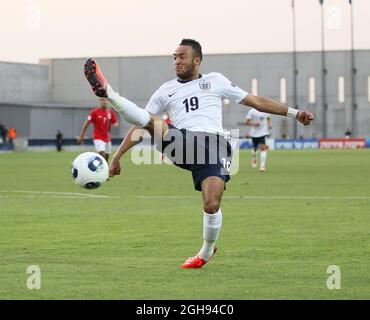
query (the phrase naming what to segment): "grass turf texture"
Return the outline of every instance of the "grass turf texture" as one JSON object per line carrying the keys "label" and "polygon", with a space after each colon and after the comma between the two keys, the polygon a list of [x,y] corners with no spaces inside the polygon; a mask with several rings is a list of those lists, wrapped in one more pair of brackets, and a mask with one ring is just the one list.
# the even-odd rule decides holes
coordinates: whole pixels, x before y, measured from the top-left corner
{"label": "grass turf texture", "polygon": [[[250,152],[241,152],[240,171],[230,181],[222,203],[224,221],[218,245],[219,250],[211,262],[201,269],[193,270],[179,268],[187,257],[196,254],[202,243],[202,211],[201,194],[193,190],[190,173],[169,165],[133,165],[128,155],[123,161],[123,173],[96,190],[86,191],[73,184],[70,173],[70,163],[78,153],[18,153],[0,154],[0,216],[1,222],[0,245],[0,299],[9,299],[370,299],[370,239],[370,187],[370,150],[309,150],[305,151],[271,151],[268,156],[267,171],[263,173],[250,167]],[[29,265],[38,265],[41,269],[41,290],[29,290],[26,286],[27,275],[26,270]],[[339,265],[341,272],[341,290],[329,290],[326,286],[329,265]]]}

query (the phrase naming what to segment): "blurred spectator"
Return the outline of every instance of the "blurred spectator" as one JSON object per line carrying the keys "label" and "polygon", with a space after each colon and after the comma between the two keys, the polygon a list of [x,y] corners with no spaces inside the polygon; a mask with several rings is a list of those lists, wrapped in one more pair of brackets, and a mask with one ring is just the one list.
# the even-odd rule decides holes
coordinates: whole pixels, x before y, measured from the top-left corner
{"label": "blurred spectator", "polygon": [[63,139],[63,135],[61,131],[59,129],[56,136],[56,143],[57,151],[60,152],[62,151]]}
{"label": "blurred spectator", "polygon": [[13,140],[16,138],[17,134],[15,128],[11,127],[10,127],[8,131],[8,138],[10,143],[13,144]]}
{"label": "blurred spectator", "polygon": [[6,143],[7,139],[7,135],[8,131],[5,126],[1,123],[0,124],[0,136],[2,140],[2,143]]}
{"label": "blurred spectator", "polygon": [[351,133],[351,132],[348,128],[345,133],[345,139],[350,139],[352,134]]}

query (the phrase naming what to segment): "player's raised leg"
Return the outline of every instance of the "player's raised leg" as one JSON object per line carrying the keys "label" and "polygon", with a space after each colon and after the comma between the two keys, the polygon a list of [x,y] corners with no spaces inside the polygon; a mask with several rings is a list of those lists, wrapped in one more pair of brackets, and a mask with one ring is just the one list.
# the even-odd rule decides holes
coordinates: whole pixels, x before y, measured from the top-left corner
{"label": "player's raised leg", "polygon": [[196,256],[187,259],[181,268],[200,268],[210,260],[216,252],[217,248],[215,244],[220,234],[222,223],[222,212],[220,208],[221,199],[223,194],[225,183],[221,178],[212,176],[205,179],[202,183],[203,207],[203,244],[199,252]]}
{"label": "player's raised leg", "polygon": [[140,108],[134,103],[127,99],[121,96],[111,88],[109,84],[102,73],[98,65],[94,60],[90,58],[86,62],[84,66],[84,72],[87,79],[95,95],[108,98],[113,107],[124,119],[133,124],[139,127],[146,127],[152,119],[150,114],[144,109]]}

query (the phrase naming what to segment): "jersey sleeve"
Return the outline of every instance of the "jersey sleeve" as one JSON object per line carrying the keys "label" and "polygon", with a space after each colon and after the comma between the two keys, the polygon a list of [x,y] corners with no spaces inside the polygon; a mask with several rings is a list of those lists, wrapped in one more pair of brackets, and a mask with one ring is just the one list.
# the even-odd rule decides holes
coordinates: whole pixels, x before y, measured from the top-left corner
{"label": "jersey sleeve", "polygon": [[94,111],[96,110],[91,111],[91,112],[87,118],[87,121],[90,123],[94,123],[95,119],[95,113]]}
{"label": "jersey sleeve", "polygon": [[114,124],[118,122],[118,119],[115,112],[113,111],[111,111],[112,116],[111,121],[112,124]]}
{"label": "jersey sleeve", "polygon": [[223,98],[227,98],[227,99],[235,101],[236,103],[240,103],[248,94],[249,93],[240,88],[235,84],[228,79],[228,78],[221,74],[220,73],[218,78],[219,78],[221,93],[223,96]]}
{"label": "jersey sleeve", "polygon": [[151,97],[147,104],[145,108],[145,110],[152,114],[158,115],[164,112],[165,110],[165,104],[162,97],[162,91],[160,87]]}
{"label": "jersey sleeve", "polygon": [[248,119],[252,119],[252,110],[254,109],[250,109],[247,114],[245,119],[248,120]]}

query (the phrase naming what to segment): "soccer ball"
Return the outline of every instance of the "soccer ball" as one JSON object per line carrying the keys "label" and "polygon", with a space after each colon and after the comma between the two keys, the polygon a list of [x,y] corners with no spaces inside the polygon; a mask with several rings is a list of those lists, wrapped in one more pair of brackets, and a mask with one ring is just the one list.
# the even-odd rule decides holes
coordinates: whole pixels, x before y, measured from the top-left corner
{"label": "soccer ball", "polygon": [[109,175],[109,170],[107,161],[103,157],[97,153],[93,152],[86,152],[77,156],[74,160],[72,164],[72,175],[74,182],[83,188],[88,189],[95,189],[99,187],[108,179]]}

